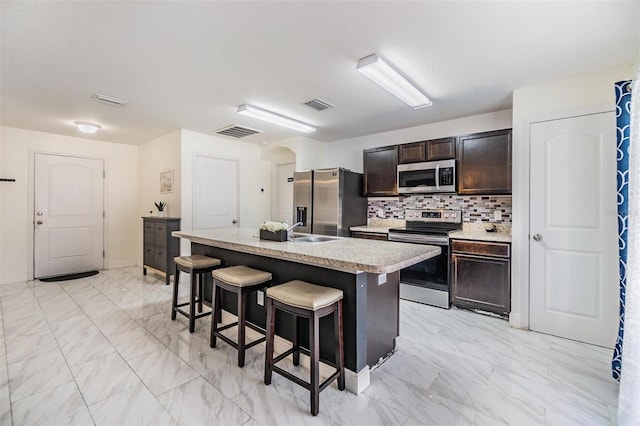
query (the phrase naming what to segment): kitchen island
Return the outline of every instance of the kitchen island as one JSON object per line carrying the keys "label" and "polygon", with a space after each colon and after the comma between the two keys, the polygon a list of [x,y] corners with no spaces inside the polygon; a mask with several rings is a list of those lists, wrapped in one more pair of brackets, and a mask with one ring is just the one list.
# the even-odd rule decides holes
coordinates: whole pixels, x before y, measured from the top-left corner
{"label": "kitchen island", "polygon": [[[355,393],[361,392],[369,383],[370,368],[376,365],[394,351],[396,338],[399,332],[399,270],[440,254],[440,247],[393,242],[365,240],[352,238],[341,238],[320,242],[287,241],[279,242],[258,239],[258,229],[225,228],[218,229],[172,232],[173,236],[190,240],[192,254],[201,254],[219,258],[227,265],[244,265],[269,272],[273,274],[272,286],[296,279],[340,289],[344,292],[343,302],[346,381],[347,389]],[[325,316],[320,323],[321,357],[333,362],[333,319]],[[266,314],[264,308],[255,297],[251,296],[247,316],[247,320],[264,329]],[[278,315],[276,334],[291,341],[292,322]],[[236,296],[225,292],[222,303],[224,309],[236,315]],[[205,299],[211,300],[210,275],[205,286]],[[309,340],[303,325],[302,343]]]}

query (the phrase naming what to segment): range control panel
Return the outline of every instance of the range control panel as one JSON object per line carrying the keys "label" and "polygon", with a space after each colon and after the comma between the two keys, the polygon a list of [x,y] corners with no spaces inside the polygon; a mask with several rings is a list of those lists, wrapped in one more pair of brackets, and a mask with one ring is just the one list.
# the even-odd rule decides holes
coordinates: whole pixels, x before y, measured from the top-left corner
{"label": "range control panel", "polygon": [[410,221],[431,222],[462,223],[462,210],[434,209],[407,209],[405,212],[405,220]]}

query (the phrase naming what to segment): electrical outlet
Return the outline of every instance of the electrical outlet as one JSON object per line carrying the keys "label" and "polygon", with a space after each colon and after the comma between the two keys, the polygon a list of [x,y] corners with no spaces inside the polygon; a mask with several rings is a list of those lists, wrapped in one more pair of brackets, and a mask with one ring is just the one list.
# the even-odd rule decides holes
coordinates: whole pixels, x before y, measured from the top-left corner
{"label": "electrical outlet", "polygon": [[494,218],[497,222],[498,221],[502,220],[502,214],[501,210],[495,210],[494,213]]}
{"label": "electrical outlet", "polygon": [[261,306],[264,306],[264,292],[259,290],[257,292],[257,304]]}

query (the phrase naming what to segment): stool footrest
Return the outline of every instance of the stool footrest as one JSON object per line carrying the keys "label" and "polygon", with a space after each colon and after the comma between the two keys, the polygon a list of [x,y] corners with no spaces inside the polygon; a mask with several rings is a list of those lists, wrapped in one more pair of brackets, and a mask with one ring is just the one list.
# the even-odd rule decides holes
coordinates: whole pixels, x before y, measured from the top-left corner
{"label": "stool footrest", "polygon": [[[206,312],[194,315],[194,319],[196,319],[211,315],[213,313],[210,311],[208,312]],[[175,311],[183,315],[188,318],[190,317],[190,314],[187,312],[177,307],[176,307]]]}
{"label": "stool footrest", "polygon": [[[238,349],[238,343],[232,340],[226,336],[216,332],[215,334],[217,338],[219,338],[236,349]],[[267,337],[262,337],[252,342],[248,343],[245,344],[245,350],[265,341]],[[217,330],[223,330],[221,329],[223,328],[219,329]]]}
{"label": "stool footrest", "polygon": [[[311,384],[308,382],[279,367],[280,366],[272,365],[272,371],[277,373],[285,377],[308,390],[311,390]],[[340,375],[340,371],[336,371],[329,377],[322,382],[319,386],[319,392],[326,388],[330,384]]]}

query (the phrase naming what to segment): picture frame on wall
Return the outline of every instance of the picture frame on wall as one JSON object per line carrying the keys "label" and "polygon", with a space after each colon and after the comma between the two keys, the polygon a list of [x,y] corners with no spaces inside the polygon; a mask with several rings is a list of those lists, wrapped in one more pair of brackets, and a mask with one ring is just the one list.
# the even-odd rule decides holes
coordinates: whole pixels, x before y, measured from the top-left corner
{"label": "picture frame on wall", "polygon": [[173,192],[173,182],[174,184],[173,170],[167,170],[160,173],[160,193],[169,193]]}

